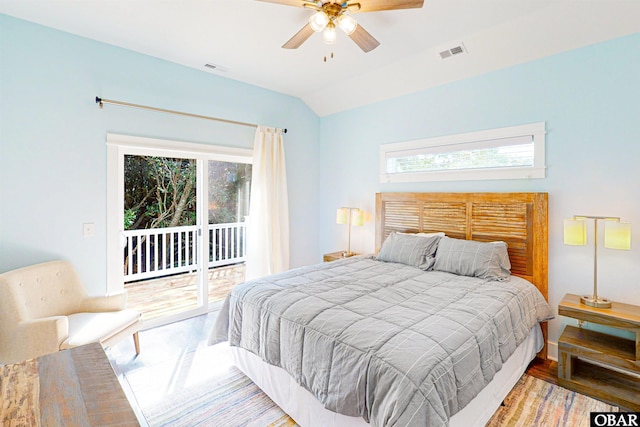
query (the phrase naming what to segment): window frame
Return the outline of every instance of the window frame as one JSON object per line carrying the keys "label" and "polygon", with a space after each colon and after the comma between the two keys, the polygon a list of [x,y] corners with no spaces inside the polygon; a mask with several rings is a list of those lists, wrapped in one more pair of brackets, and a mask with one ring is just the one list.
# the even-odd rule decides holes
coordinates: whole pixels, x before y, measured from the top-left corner
{"label": "window frame", "polygon": [[[501,128],[458,134],[393,143],[380,145],[380,183],[415,182],[505,179],[524,179],[545,178],[546,174],[545,153],[545,121],[530,124]],[[520,137],[531,136],[534,146],[534,166],[527,166],[498,168],[494,167],[432,171],[387,173],[386,167],[387,159],[392,157],[392,153],[413,150],[423,150],[427,153],[432,150],[462,145],[471,146],[475,143],[482,145],[491,140],[495,140]],[[452,148],[451,152],[458,151]]]}

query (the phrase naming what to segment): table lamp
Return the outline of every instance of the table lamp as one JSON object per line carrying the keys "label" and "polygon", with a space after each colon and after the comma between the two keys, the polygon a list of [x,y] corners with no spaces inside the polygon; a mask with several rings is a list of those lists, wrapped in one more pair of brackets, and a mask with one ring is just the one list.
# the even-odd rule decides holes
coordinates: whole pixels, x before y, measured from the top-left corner
{"label": "table lamp", "polygon": [[349,257],[354,255],[350,249],[351,228],[353,225],[358,226],[362,226],[364,223],[364,212],[358,208],[348,207],[342,207],[337,209],[336,220],[336,224],[348,224],[348,246],[347,251],[343,253],[343,257]]}
{"label": "table lamp", "polygon": [[593,295],[581,296],[580,302],[588,306],[599,308],[611,308],[611,302],[607,299],[598,296],[597,281],[598,227],[598,220],[605,220],[604,235],[604,246],[607,248],[623,250],[629,250],[631,246],[631,228],[629,223],[620,221],[620,218],[612,217],[577,215],[572,218],[564,220],[564,243],[567,245],[587,245],[587,240],[586,219],[592,219],[594,224],[594,280]]}

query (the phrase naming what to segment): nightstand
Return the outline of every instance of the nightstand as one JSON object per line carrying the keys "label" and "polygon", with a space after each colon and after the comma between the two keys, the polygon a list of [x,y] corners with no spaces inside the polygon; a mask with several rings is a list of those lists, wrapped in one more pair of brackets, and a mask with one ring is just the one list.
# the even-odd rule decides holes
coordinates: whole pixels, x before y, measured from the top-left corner
{"label": "nightstand", "polygon": [[640,346],[640,306],[613,302],[612,308],[595,308],[581,304],[579,295],[567,294],[560,303],[558,309],[558,314],[581,320],[629,331],[635,335],[635,339],[627,339],[599,332],[567,325],[558,342],[558,384],[564,387],[622,407],[634,411],[640,411]]}
{"label": "nightstand", "polygon": [[[335,252],[324,254],[323,259],[324,262],[329,262],[338,260],[346,258],[343,254],[346,252],[342,251],[337,251],[339,252]],[[348,256],[352,256],[359,255],[354,253]]]}

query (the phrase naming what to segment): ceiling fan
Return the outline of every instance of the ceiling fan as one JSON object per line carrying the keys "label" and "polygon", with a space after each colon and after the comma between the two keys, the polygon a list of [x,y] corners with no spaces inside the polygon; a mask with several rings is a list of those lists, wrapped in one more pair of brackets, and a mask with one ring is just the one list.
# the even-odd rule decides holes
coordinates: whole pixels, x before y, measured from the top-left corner
{"label": "ceiling fan", "polygon": [[310,18],[308,23],[281,47],[288,49],[295,49],[302,45],[314,32],[322,32],[324,42],[330,45],[335,44],[337,36],[336,27],[338,27],[354,41],[364,52],[369,52],[381,44],[353,18],[349,13],[381,11],[399,9],[422,8],[424,0],[326,0],[309,1],[301,0],[258,0],[260,1],[308,8],[316,11]]}

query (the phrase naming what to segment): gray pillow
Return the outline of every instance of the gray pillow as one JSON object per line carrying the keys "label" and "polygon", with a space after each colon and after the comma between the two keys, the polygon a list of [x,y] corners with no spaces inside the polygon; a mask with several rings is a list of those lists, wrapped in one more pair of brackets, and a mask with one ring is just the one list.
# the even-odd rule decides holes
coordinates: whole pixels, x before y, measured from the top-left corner
{"label": "gray pillow", "polygon": [[494,280],[504,281],[509,279],[511,266],[507,250],[507,244],[501,241],[493,242],[481,242],[443,237],[439,242],[435,258],[434,270],[443,271],[455,274]]}
{"label": "gray pillow", "polygon": [[404,234],[392,232],[383,243],[381,248],[376,258],[381,261],[401,263],[419,268],[423,270],[428,270],[432,269],[434,262],[436,250],[441,236],[437,235],[431,236],[424,236]]}

